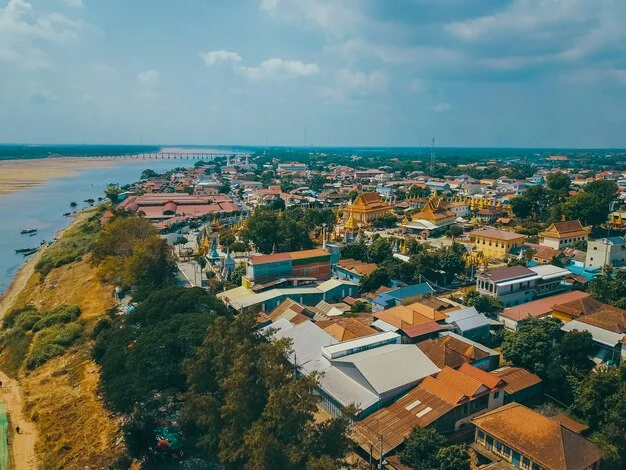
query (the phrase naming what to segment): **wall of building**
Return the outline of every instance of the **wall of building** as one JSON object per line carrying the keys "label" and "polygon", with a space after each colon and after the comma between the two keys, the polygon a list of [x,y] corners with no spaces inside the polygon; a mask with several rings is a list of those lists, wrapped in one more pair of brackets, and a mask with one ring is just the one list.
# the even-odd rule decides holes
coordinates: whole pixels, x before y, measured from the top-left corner
{"label": "wall of building", "polygon": [[483,254],[488,258],[502,258],[512,249],[521,246],[524,242],[523,238],[506,242],[504,241],[494,240],[478,236],[475,236],[474,246],[479,250],[483,251]]}
{"label": "wall of building", "polygon": [[626,245],[612,245],[604,243],[600,241],[592,241],[588,243],[585,267],[595,266],[598,267],[602,267],[606,264],[610,264],[614,266],[621,266],[626,264]]}

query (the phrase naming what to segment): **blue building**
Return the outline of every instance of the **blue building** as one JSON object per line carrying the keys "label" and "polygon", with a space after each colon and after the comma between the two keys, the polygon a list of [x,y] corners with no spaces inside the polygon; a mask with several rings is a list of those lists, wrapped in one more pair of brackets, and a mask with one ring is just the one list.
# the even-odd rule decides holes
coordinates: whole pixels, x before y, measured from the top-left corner
{"label": "blue building", "polygon": [[422,283],[398,288],[377,295],[375,299],[372,302],[372,311],[375,312],[380,311],[409,302],[414,299],[416,301],[418,297],[435,293],[435,290],[431,287],[429,283]]}

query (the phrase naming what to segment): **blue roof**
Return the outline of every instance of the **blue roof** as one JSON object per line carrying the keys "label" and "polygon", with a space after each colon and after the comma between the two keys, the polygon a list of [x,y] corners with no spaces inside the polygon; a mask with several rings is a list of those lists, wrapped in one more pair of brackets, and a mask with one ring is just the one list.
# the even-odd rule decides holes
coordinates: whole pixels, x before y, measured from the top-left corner
{"label": "blue roof", "polygon": [[601,273],[601,267],[590,267],[586,268],[578,266],[573,265],[569,265],[564,268],[573,274],[582,276],[592,281],[594,277]]}
{"label": "blue roof", "polygon": [[617,245],[626,244],[626,238],[617,236],[618,237],[610,237],[609,236],[608,241],[615,245]]}
{"label": "blue roof", "polygon": [[390,291],[379,294],[374,301],[379,304],[388,305],[395,304],[395,300],[400,301],[407,298],[422,295],[431,294],[436,291],[427,283],[421,283],[419,284],[403,287]]}

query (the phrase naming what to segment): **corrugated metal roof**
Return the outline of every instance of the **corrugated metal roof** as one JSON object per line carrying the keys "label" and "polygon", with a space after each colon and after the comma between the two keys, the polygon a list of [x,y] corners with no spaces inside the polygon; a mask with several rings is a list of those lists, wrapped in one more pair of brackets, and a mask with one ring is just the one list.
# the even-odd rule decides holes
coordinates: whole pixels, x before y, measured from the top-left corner
{"label": "corrugated metal roof", "polygon": [[505,391],[510,394],[513,394],[525,389],[541,383],[543,381],[538,376],[522,368],[514,367],[504,367],[491,372],[502,379],[506,382]]}
{"label": "corrugated metal roof", "polygon": [[437,373],[440,369],[420,350],[413,345],[390,344],[339,358],[332,363],[352,364],[360,373],[367,382],[377,393],[381,394],[412,383],[416,383],[426,377]]}

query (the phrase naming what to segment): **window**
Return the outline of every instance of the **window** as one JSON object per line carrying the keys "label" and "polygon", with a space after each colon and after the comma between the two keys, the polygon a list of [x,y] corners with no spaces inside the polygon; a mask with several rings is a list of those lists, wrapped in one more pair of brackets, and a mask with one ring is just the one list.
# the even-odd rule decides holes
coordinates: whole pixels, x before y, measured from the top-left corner
{"label": "window", "polygon": [[530,470],[531,468],[531,460],[524,456],[521,456],[520,468]]}
{"label": "window", "polygon": [[493,395],[493,399],[498,399],[500,394],[500,391],[496,391]]}
{"label": "window", "polygon": [[484,443],[485,439],[485,435],[483,431],[479,430],[478,431],[477,435],[478,437],[478,441],[482,443]]}

